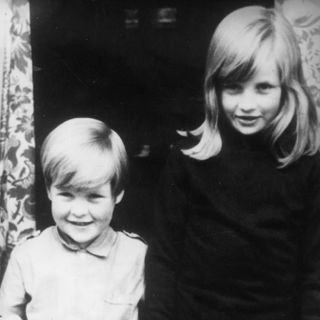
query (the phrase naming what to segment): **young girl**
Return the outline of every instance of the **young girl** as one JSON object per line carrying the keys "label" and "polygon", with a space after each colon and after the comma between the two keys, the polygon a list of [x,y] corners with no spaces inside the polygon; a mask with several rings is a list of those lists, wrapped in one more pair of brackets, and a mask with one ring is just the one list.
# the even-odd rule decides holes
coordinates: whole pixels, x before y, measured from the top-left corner
{"label": "young girl", "polygon": [[220,23],[214,34],[209,47],[205,80],[205,120],[201,127],[191,132],[194,138],[173,149],[168,161],[156,205],[156,226],[157,234],[148,254],[146,269],[146,319],[196,320],[267,320],[320,319],[320,168],[318,120],[315,106],[308,93],[303,80],[299,49],[292,29],[287,21],[276,11],[258,6],[250,6],[233,11]]}

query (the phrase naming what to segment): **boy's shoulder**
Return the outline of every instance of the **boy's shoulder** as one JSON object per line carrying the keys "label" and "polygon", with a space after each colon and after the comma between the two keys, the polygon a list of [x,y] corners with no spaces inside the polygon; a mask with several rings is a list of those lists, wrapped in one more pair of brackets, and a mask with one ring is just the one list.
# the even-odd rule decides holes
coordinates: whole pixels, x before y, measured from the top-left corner
{"label": "boy's shoulder", "polygon": [[18,240],[15,244],[17,247],[23,244],[29,240],[36,238],[41,234],[41,231],[39,230],[35,230],[31,231],[30,233],[30,231],[26,234],[20,236]]}
{"label": "boy's shoulder", "polygon": [[137,240],[141,242],[146,245],[146,241],[139,235],[135,233],[126,231],[124,230],[120,231],[120,233],[121,233],[125,236],[130,239]]}
{"label": "boy's shoulder", "polygon": [[48,252],[48,246],[50,246],[53,242],[53,235],[52,237],[54,227],[49,227],[41,231],[37,230],[33,232],[33,233],[22,239],[17,243],[16,244],[13,250],[16,254],[29,253],[41,252],[42,251]]}
{"label": "boy's shoulder", "polygon": [[147,250],[147,246],[143,239],[138,235],[134,233],[130,233],[123,231],[117,231],[117,239],[114,252],[117,257],[112,261],[119,266],[123,266],[120,268],[124,268],[130,273],[141,273],[144,268],[145,257]]}
{"label": "boy's shoulder", "polygon": [[133,254],[139,252],[144,255],[147,249],[147,245],[145,241],[142,237],[135,233],[124,231],[118,231],[118,240],[121,247],[122,245],[124,249],[125,247],[126,252],[129,252]]}

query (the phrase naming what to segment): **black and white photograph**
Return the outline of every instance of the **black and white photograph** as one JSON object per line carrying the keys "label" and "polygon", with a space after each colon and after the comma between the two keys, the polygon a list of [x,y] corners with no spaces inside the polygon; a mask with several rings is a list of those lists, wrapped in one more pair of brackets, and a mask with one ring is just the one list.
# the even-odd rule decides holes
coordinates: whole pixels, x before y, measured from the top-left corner
{"label": "black and white photograph", "polygon": [[320,0],[0,0],[0,320],[320,320]]}

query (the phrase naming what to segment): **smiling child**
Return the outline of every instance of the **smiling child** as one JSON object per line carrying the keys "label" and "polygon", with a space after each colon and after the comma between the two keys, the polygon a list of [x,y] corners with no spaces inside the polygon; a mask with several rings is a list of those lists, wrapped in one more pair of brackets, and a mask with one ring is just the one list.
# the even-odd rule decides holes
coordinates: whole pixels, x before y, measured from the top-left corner
{"label": "smiling child", "polygon": [[138,304],[144,293],[144,261],[146,245],[136,236],[114,231],[110,225],[115,205],[122,200],[127,172],[127,155],[123,144],[119,136],[101,121],[89,118],[76,118],[64,122],[50,133],[43,143],[41,151],[41,160],[48,196],[51,201],[53,219],[56,225],[45,229],[38,237],[28,240],[14,249],[6,271],[0,292],[0,316],[4,319],[26,319],[30,320],[43,319],[83,319],[136,320],[138,316]]}
{"label": "smiling child", "polygon": [[231,12],[220,22],[212,36],[208,51],[204,83],[204,121],[200,127],[190,131],[186,139],[172,148],[156,195],[155,214],[155,234],[146,258],[146,293],[145,305],[146,319],[163,320],[320,320],[320,186],[319,121],[315,104],[304,80],[299,47],[293,28],[287,20],[275,9],[258,6],[247,6]]}

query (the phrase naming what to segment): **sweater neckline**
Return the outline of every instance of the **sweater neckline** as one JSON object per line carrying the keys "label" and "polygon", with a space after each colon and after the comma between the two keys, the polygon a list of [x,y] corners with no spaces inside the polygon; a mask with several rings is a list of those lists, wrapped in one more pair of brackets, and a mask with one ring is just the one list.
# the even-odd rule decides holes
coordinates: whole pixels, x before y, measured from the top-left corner
{"label": "sweater neckline", "polygon": [[250,149],[253,151],[263,150],[270,151],[270,149],[266,131],[264,130],[254,134],[248,135],[243,134],[237,130],[230,124],[229,120],[226,119],[224,115],[221,115],[218,121],[218,127],[221,134],[222,144],[222,148],[226,144],[237,149],[240,148]]}

